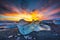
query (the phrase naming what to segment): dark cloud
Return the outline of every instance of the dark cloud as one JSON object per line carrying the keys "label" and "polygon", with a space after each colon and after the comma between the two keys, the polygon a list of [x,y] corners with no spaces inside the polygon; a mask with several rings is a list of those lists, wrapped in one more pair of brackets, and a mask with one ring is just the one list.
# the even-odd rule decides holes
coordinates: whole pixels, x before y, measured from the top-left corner
{"label": "dark cloud", "polygon": [[10,12],[11,11],[10,8],[6,7],[5,5],[1,4],[0,7],[0,14],[1,14],[5,12]]}

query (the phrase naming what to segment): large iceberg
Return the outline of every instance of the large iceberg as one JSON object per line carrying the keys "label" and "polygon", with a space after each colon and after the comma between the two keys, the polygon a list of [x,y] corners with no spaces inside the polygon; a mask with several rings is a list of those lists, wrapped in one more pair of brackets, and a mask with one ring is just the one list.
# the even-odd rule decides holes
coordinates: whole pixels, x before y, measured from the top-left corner
{"label": "large iceberg", "polygon": [[24,35],[28,34],[34,31],[39,31],[43,30],[50,31],[51,30],[50,26],[42,24],[39,24],[39,21],[34,21],[36,22],[29,23],[23,20],[20,20],[20,21],[17,26],[19,30],[20,33]]}

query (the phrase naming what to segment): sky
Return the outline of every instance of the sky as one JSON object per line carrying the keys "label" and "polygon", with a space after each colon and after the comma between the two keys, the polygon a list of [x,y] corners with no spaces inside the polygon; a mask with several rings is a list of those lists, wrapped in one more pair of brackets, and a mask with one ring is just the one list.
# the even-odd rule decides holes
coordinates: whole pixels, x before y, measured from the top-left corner
{"label": "sky", "polygon": [[[46,19],[60,19],[60,5],[59,4],[60,4],[60,0],[0,0],[0,20],[19,20],[20,18],[19,17],[21,16],[21,14],[23,14],[23,13],[19,14],[21,10],[22,11],[23,9],[26,10],[27,12],[29,12],[28,14],[33,11],[32,10],[36,9],[39,10],[39,14],[41,12],[41,14],[43,14],[45,18],[43,18],[45,21]],[[21,18],[23,18],[21,17]],[[20,16],[19,15],[20,15]],[[36,16],[36,15],[35,16]]]}

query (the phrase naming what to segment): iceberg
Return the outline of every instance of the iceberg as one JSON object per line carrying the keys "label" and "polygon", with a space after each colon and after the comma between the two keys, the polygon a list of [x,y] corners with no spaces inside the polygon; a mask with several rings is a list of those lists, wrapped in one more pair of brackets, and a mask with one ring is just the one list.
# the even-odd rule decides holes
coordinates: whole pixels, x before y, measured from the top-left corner
{"label": "iceberg", "polygon": [[19,22],[17,26],[20,33],[24,35],[26,35],[34,31],[38,31],[45,30],[50,31],[51,30],[50,26],[42,24],[40,25],[38,21],[30,23],[22,21],[23,22]]}

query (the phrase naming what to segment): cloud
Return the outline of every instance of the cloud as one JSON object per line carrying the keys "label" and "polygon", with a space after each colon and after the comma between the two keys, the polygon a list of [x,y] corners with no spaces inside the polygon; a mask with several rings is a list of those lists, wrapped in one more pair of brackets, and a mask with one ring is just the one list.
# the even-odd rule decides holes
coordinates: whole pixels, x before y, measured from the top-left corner
{"label": "cloud", "polygon": [[59,17],[60,17],[60,12],[57,13],[50,16]]}

